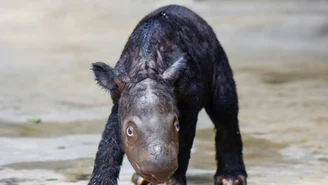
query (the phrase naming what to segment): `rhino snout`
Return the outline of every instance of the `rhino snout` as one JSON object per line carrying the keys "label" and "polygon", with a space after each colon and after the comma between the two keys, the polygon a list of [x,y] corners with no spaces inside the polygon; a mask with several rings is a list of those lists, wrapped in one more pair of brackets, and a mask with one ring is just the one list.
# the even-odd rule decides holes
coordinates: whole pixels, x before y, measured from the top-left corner
{"label": "rhino snout", "polygon": [[145,160],[138,164],[140,172],[140,175],[144,177],[147,180],[154,183],[159,183],[164,182],[178,169],[177,151],[173,148],[167,145],[158,144],[154,144],[149,146],[149,157]]}

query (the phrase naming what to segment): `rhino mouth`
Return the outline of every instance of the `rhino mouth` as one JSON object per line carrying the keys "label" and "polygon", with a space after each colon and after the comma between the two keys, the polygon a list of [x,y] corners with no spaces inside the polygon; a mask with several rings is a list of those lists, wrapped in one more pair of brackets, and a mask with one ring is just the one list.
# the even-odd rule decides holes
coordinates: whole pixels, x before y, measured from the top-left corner
{"label": "rhino mouth", "polygon": [[131,161],[131,164],[137,173],[138,174],[146,180],[154,184],[158,184],[163,183],[168,181],[171,176],[176,170],[173,171],[169,173],[165,173],[163,170],[163,174],[170,174],[166,176],[167,175],[162,176],[161,174],[161,176],[157,176],[151,173],[144,173],[142,169],[140,167],[137,162],[133,161]]}

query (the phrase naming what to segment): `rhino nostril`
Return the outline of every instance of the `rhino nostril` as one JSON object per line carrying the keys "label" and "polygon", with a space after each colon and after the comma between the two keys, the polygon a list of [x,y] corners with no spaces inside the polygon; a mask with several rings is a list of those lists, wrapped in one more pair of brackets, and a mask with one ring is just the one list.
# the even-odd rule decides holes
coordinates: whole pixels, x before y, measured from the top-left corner
{"label": "rhino nostril", "polygon": [[159,153],[162,152],[162,147],[160,145],[156,145],[154,148],[155,153]]}

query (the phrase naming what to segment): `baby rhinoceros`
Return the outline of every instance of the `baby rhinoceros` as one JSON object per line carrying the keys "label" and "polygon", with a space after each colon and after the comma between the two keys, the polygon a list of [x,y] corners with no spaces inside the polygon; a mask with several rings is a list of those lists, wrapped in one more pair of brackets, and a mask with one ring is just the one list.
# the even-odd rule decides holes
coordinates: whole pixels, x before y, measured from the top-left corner
{"label": "baby rhinoceros", "polygon": [[101,139],[96,157],[93,171],[89,185],[116,185],[124,154],[125,154],[138,175],[152,184],[168,182],[172,184],[186,185],[186,172],[194,139],[198,114],[203,107],[216,127],[215,145],[216,149],[217,170],[214,177],[214,185],[227,184],[246,185],[247,174],[244,166],[242,150],[242,139],[239,131],[238,118],[238,102],[236,88],[231,69],[226,55],[211,27],[199,16],[192,11],[182,6],[172,5],[157,9],[142,19],[131,34],[115,67],[111,67],[102,62],[94,63],[92,68],[94,72],[97,83],[110,92],[113,102],[113,107]]}

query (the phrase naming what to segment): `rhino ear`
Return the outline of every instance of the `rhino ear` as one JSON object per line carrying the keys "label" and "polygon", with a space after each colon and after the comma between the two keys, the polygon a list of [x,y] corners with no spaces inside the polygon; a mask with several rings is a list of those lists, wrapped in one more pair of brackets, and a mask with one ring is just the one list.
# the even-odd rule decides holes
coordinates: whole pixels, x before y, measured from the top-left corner
{"label": "rhino ear", "polygon": [[95,81],[96,80],[98,85],[107,90],[111,91],[118,88],[121,92],[123,90],[127,82],[127,77],[123,77],[123,75],[119,75],[114,69],[103,62],[97,62],[92,64],[92,69],[94,73],[95,77]]}
{"label": "rhino ear", "polygon": [[162,78],[169,82],[171,84],[175,84],[173,83],[177,80],[184,70],[186,70],[187,66],[187,62],[184,57],[181,57],[175,62],[167,69],[162,73]]}

